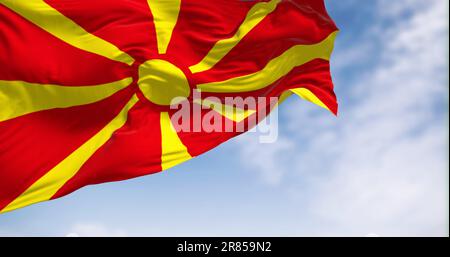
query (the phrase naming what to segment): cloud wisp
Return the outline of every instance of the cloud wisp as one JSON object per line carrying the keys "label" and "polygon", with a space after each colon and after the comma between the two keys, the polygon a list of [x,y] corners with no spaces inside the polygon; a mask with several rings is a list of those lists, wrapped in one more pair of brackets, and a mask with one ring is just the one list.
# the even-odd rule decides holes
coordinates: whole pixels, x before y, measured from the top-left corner
{"label": "cloud wisp", "polygon": [[[312,220],[328,224],[325,228],[320,226],[303,229],[304,225],[299,221],[299,234],[316,235],[364,235],[374,233],[381,236],[411,236],[420,235],[443,236],[448,235],[448,156],[448,121],[446,117],[448,98],[448,47],[447,3],[437,0],[427,1],[426,6],[419,1],[377,1],[376,20],[366,26],[366,34],[352,45],[342,47],[338,45],[336,57],[374,59],[373,64],[361,71],[356,61],[336,60],[333,70],[338,92],[347,92],[340,96],[341,112],[336,120],[306,102],[290,101],[288,110],[280,112],[287,118],[288,128],[274,147],[252,147],[249,139],[241,139],[243,161],[261,174],[262,179],[270,184],[286,187],[290,193],[303,200],[296,202]],[[249,148],[252,156],[263,156],[258,163],[248,163]]]}
{"label": "cloud wisp", "polygon": [[65,236],[70,237],[123,237],[128,235],[123,231],[122,230],[110,229],[101,224],[95,223],[77,223],[71,228],[71,232],[70,232]]}

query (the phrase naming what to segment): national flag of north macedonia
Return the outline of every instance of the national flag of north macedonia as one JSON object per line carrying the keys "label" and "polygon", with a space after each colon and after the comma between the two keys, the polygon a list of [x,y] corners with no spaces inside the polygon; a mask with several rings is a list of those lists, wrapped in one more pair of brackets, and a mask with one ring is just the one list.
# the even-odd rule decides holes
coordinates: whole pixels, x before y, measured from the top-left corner
{"label": "national flag of north macedonia", "polygon": [[[199,116],[214,115],[235,125],[258,113],[260,108],[233,107],[231,114],[217,102],[213,104],[203,99],[210,97],[221,100],[227,97],[257,97],[283,99],[293,93],[333,112],[338,112],[329,69],[329,61],[337,28],[327,13],[322,0],[91,0],[0,0],[0,212],[6,212],[31,204],[60,197],[86,185],[126,179],[162,171],[203,153],[236,136],[242,132],[200,131],[178,131],[172,118],[178,110],[171,105],[173,98],[184,97],[184,104],[193,108],[201,106]],[[201,92],[201,99],[194,99],[193,94]]]}

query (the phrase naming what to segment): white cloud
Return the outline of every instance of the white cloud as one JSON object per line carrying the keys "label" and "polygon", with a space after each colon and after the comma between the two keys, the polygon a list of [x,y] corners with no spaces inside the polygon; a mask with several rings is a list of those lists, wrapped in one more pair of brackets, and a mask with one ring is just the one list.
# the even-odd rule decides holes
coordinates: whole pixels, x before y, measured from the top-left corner
{"label": "white cloud", "polygon": [[65,235],[68,237],[120,237],[127,236],[127,235],[124,231],[116,229],[111,229],[104,226],[100,224],[94,223],[78,223],[73,226],[70,232]]}
{"label": "white cloud", "polygon": [[[287,109],[288,127],[290,132],[280,138],[280,146],[295,139],[296,144],[289,144],[289,148],[277,146],[273,149],[269,144],[263,147],[242,145],[244,160],[248,160],[249,156],[264,156],[256,163],[252,163],[255,170],[260,170],[263,178],[274,176],[277,182],[289,187],[289,191],[308,198],[300,203],[311,220],[328,225],[311,227],[301,233],[317,235],[360,235],[375,234],[383,236],[448,235],[448,159],[447,155],[448,141],[448,121],[444,116],[448,92],[448,78],[447,67],[448,45],[447,2],[438,0],[428,1],[382,1],[378,2],[378,21],[367,28],[369,32],[379,32],[363,38],[350,57],[357,58],[364,52],[379,59],[373,67],[362,74],[357,74],[350,85],[337,84],[337,89],[351,93],[341,96],[341,115],[337,120],[305,103],[292,101],[281,107]],[[350,66],[351,62],[337,61],[334,65]],[[349,46],[341,52],[351,53],[354,46]],[[339,67],[333,67],[337,77],[341,76]],[[305,187],[298,189],[299,180]],[[263,168],[266,162],[270,168]],[[341,83],[347,80],[338,78]],[[336,56],[342,58],[342,53]]]}
{"label": "white cloud", "polygon": [[[259,173],[264,182],[272,186],[279,185],[286,169],[277,165],[279,161],[288,161],[283,159],[288,156],[282,154],[293,149],[293,143],[285,139],[279,139],[275,142],[271,144],[265,144],[261,146],[258,135],[254,133],[248,133],[236,139],[239,144],[245,146],[241,148],[240,157],[242,159],[244,166],[253,168],[251,170]],[[261,147],[265,148],[263,151]]]}

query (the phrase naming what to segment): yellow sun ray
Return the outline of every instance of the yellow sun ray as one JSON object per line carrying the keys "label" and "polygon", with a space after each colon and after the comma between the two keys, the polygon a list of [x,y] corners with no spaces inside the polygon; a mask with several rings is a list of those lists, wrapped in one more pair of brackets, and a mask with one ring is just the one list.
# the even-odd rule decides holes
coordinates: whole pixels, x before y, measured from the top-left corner
{"label": "yellow sun ray", "polygon": [[39,111],[57,108],[65,108],[93,103],[104,99],[110,96],[131,84],[133,78],[126,78],[115,82],[91,86],[80,86],[78,87],[30,83],[22,81],[8,81],[0,80],[0,122],[18,117],[27,114]]}
{"label": "yellow sun ray", "polygon": [[311,102],[319,106],[328,110],[329,111],[331,111],[314,93],[308,89],[304,88],[296,88],[288,90],[287,90],[282,93],[278,100],[277,105],[279,105],[282,103],[293,94],[299,95],[298,96],[302,99]]}
{"label": "yellow sun ray", "polygon": [[178,164],[188,160],[193,157],[188,153],[186,146],[182,142],[179,137],[171,121],[169,114],[166,112],[161,112],[160,119],[161,132],[162,142],[162,151],[161,162],[162,170],[168,169]]}
{"label": "yellow sun ray", "polygon": [[158,49],[159,54],[165,54],[172,35],[172,32],[176,24],[178,19],[178,15],[180,10],[181,0],[146,0],[152,13],[157,37],[157,41]]}
{"label": "yellow sun ray", "polygon": [[77,24],[53,8],[42,0],[1,0],[0,3],[12,10],[49,33],[67,43],[77,48],[117,61],[130,65],[134,62],[133,58],[112,44],[88,32]]}
{"label": "yellow sun ray", "polygon": [[202,99],[196,99],[195,98],[194,103],[210,108],[216,112],[227,118],[236,122],[240,122],[244,120],[256,112],[255,110],[251,110],[251,109],[246,110],[236,107],[232,106],[228,106],[220,103],[211,101],[206,99],[200,100]]}
{"label": "yellow sun ray", "polygon": [[290,91],[301,97],[303,99],[313,103],[317,105],[330,111],[330,109],[313,93],[309,90],[305,88],[297,88],[293,89],[290,89]]}
{"label": "yellow sun ray", "polygon": [[293,69],[315,59],[320,59],[329,60],[333,47],[334,40],[336,36],[337,32],[333,32],[324,40],[318,44],[308,45],[297,45],[292,47],[279,56],[273,59],[260,71],[250,74],[229,79],[228,80],[197,85],[197,88],[204,92],[234,93],[239,92],[246,92],[258,90],[267,87],[282,77],[286,75]]}
{"label": "yellow sun ray", "polygon": [[194,65],[189,68],[192,73],[197,73],[211,69],[215,65],[238,44],[242,39],[246,35],[255,27],[269,14],[274,11],[277,5],[282,0],[270,0],[272,1],[257,3],[251,8],[243,22],[233,36],[229,38],[218,41],[204,58],[198,63]]}
{"label": "yellow sun ray", "polygon": [[9,211],[35,203],[48,200],[68,181],[72,178],[97,150],[107,142],[112,136],[115,131],[123,126],[127,120],[128,112],[138,101],[138,97],[134,94],[133,96],[117,116],[95,135],[61,162],[33,184],[18,197],[4,208],[0,212],[1,213]]}

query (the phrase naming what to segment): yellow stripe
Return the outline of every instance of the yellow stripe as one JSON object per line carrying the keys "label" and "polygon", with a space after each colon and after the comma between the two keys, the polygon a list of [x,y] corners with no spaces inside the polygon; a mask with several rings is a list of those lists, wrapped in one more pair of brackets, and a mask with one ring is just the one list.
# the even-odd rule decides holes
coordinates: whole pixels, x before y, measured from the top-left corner
{"label": "yellow stripe", "polygon": [[165,54],[172,35],[172,32],[177,22],[179,12],[181,3],[181,0],[147,0],[149,6],[153,16],[157,38],[158,50],[159,54]]}
{"label": "yellow stripe", "polygon": [[0,80],[0,122],[23,115],[43,110],[58,108],[65,108],[75,106],[88,104],[96,102],[106,98],[126,87],[132,82],[132,78],[126,78],[119,81],[105,84],[90,86],[82,86],[78,87],[72,86],[48,85],[42,84],[30,83],[22,81],[4,81]]}
{"label": "yellow stripe", "polygon": [[210,108],[216,112],[227,118],[236,122],[240,122],[244,120],[257,111],[253,110],[249,110],[251,109],[246,110],[232,106],[223,105],[223,104],[216,102],[210,101],[206,99],[200,100],[202,99],[196,99],[195,98],[194,103]]}
{"label": "yellow stripe", "polygon": [[269,14],[274,11],[277,5],[282,0],[272,0],[269,2],[263,2],[256,4],[251,8],[242,24],[240,26],[237,31],[232,37],[222,40],[218,41],[204,58],[197,64],[190,67],[191,73],[196,73],[211,69],[215,65],[227,54],[256,26]]}
{"label": "yellow stripe", "polygon": [[330,111],[328,107],[313,93],[309,90],[305,88],[296,88],[294,89],[290,89],[290,91],[291,91],[299,96],[303,99],[311,102],[317,105]]}
{"label": "yellow stripe", "polygon": [[133,58],[112,44],[91,34],[74,22],[60,13],[42,0],[1,0],[1,3],[49,33],[67,43],[77,48],[117,61],[125,63],[130,65],[134,62]]}
{"label": "yellow stripe", "polygon": [[6,212],[32,204],[50,199],[67,181],[72,178],[97,150],[109,140],[115,131],[123,126],[127,120],[128,112],[137,102],[139,100],[135,94],[131,99],[116,117],[100,131],[51,170],[38,180],[18,197],[0,212]]}
{"label": "yellow stripe", "polygon": [[277,105],[279,105],[282,103],[294,93],[299,96],[303,99],[311,102],[317,105],[330,111],[330,110],[314,93],[309,90],[305,88],[295,88],[283,92],[281,96],[279,98]]}
{"label": "yellow stripe", "polygon": [[186,147],[181,141],[175,129],[172,124],[169,114],[166,112],[162,112],[160,118],[161,129],[162,145],[162,151],[161,162],[162,170],[168,169],[178,164],[188,160],[192,158],[188,152]]}
{"label": "yellow stripe", "polygon": [[288,73],[294,68],[304,64],[315,59],[320,59],[329,60],[333,47],[334,40],[337,32],[334,32],[321,42],[313,45],[295,45],[279,56],[273,59],[260,71],[244,76],[232,78],[224,81],[201,84],[197,85],[197,88],[204,92],[212,92],[229,93],[253,91],[267,87]]}

